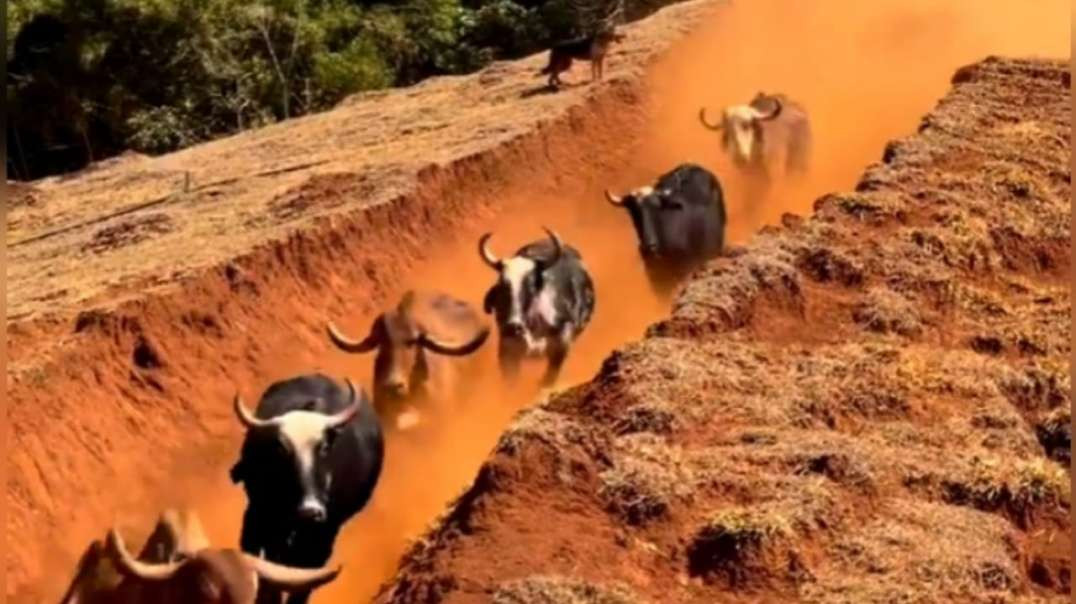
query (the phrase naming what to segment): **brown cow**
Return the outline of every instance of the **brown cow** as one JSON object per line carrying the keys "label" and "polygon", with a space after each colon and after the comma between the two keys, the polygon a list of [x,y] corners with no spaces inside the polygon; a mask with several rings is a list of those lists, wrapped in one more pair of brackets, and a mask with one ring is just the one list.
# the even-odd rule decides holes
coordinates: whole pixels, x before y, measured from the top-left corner
{"label": "brown cow", "polygon": [[379,413],[401,411],[396,419],[397,428],[406,429],[418,421],[418,413],[410,405],[423,398],[441,402],[456,395],[458,360],[448,358],[470,355],[479,349],[488,337],[490,331],[475,308],[466,302],[440,292],[409,290],[403,295],[395,308],[383,313],[375,319],[366,337],[360,341],[343,334],[330,322],[328,326],[329,339],[340,349],[352,353],[365,353],[377,350],[374,365],[374,401]]}
{"label": "brown cow", "polygon": [[279,602],[279,592],[311,590],[334,580],[340,568],[303,569],[281,566],[236,550],[210,547],[197,517],[191,513],[182,518],[175,511],[169,510],[162,514],[154,531],[148,539],[138,559],[129,554],[122,539],[114,528],[110,530],[104,543],[96,539],[80,559],[75,578],[60,604],[247,604]]}
{"label": "brown cow", "polygon": [[705,127],[722,133],[722,147],[731,154],[735,164],[747,170],[757,170],[767,177],[783,167],[786,174],[797,175],[807,171],[811,145],[811,135],[808,117],[803,106],[782,94],[766,94],[759,91],[749,104],[726,107],[723,112],[721,122],[714,124],[707,122],[704,108],[700,109],[699,118]]}

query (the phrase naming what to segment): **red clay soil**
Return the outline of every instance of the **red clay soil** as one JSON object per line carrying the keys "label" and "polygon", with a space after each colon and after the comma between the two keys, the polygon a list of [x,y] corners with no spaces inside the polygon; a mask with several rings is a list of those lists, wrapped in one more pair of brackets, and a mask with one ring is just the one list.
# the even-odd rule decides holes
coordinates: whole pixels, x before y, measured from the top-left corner
{"label": "red clay soil", "polygon": [[888,144],[882,162],[869,168],[853,192],[822,197],[808,220],[788,216],[783,227],[765,229],[741,254],[714,262],[681,290],[670,316],[652,326],[645,339],[614,351],[595,378],[519,415],[471,486],[405,557],[400,572],[376,601],[384,603],[508,603],[1068,601],[1070,590],[1070,493],[1066,454],[1050,439],[1069,427],[1070,89],[1067,62],[989,59],[956,72],[953,91],[923,121],[916,135]]}
{"label": "red clay soil", "polygon": [[[828,198],[818,217],[785,233],[762,234],[745,257],[720,262],[684,290],[659,336],[606,357],[669,311],[646,287],[628,218],[602,200],[601,189],[635,187],[683,160],[715,169],[728,193],[731,238],[738,242],[786,212],[806,213],[822,193],[849,188],[890,139],[909,132],[946,89],[953,69],[993,53],[1059,55],[1068,51],[1065,2],[940,7],[932,0],[863,3],[839,13],[772,0],[741,4],[700,0],[671,7],[632,27],[607,66],[605,83],[587,85],[585,64],[565,78],[580,84],[556,94],[539,94],[544,55],[390,92],[361,95],[330,111],[159,157],[122,156],[81,173],[31,183],[8,213],[8,415],[12,428],[6,488],[6,593],[12,602],[55,602],[85,545],[117,520],[131,543],[145,536],[163,505],[194,507],[215,544],[236,543],[243,497],[226,478],[242,435],[229,406],[236,389],[252,400],[273,380],[316,369],[368,383],[371,359],[340,354],[324,338],[325,320],[359,332],[408,286],[439,287],[477,304],[493,276],[477,257],[473,241],[488,229],[502,254],[552,226],[581,251],[596,277],[599,311],[566,366],[564,384],[598,379],[522,418],[508,437],[501,433],[534,392],[507,391],[497,383],[492,345],[479,353],[471,396],[415,434],[390,434],[385,474],[369,507],[342,533],[335,556],[346,569],[314,602],[368,602],[396,569],[400,555],[498,447],[469,494],[409,558],[390,596],[409,602],[438,581],[457,598],[487,600],[503,581],[528,577],[541,568],[588,581],[619,579],[649,598],[696,589],[709,602],[721,580],[757,585],[763,594],[807,593],[774,565],[796,557],[822,595],[841,591],[833,581],[876,566],[886,585],[954,584],[970,558],[998,590],[1050,593],[1069,542],[1050,526],[1055,464],[1036,465],[1046,445],[1058,455],[1067,389],[1058,325],[1069,301],[1058,280],[1068,266],[1050,232],[1067,224],[1055,147],[1069,127],[1039,119],[1042,105],[1068,99],[1045,83],[1059,68],[1011,66],[1012,76],[965,83],[947,103],[963,103],[974,121],[940,109],[923,138],[895,145],[863,181],[878,191]],[[809,178],[754,195],[695,121],[699,106],[741,102],[760,89],[785,91],[806,103],[818,134]],[[694,539],[705,516],[724,510],[766,544],[740,567],[706,562],[729,541],[719,521],[708,539]],[[497,596],[526,602],[528,590],[559,589],[568,602],[587,589],[536,583]],[[995,536],[1005,533],[1027,563],[1000,556]],[[961,152],[932,160],[947,131]],[[686,574],[687,548],[697,540],[698,578]],[[893,374],[922,380],[896,389]],[[900,247],[901,264],[879,254]],[[544,453],[529,433],[554,443]],[[505,467],[527,473],[505,479]]]}

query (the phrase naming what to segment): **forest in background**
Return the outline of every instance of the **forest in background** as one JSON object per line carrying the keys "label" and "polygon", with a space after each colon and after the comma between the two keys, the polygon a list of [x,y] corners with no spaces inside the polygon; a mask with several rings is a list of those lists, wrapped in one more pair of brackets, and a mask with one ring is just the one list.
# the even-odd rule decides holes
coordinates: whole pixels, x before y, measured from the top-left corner
{"label": "forest in background", "polygon": [[613,7],[620,22],[639,19],[676,0],[622,0],[619,5],[602,0],[324,0],[14,0],[7,5],[7,178],[25,180],[69,172],[128,150],[157,155],[225,135],[326,109],[355,92],[414,84],[429,76],[471,73],[493,61],[518,58],[547,48],[552,42],[588,33]]}

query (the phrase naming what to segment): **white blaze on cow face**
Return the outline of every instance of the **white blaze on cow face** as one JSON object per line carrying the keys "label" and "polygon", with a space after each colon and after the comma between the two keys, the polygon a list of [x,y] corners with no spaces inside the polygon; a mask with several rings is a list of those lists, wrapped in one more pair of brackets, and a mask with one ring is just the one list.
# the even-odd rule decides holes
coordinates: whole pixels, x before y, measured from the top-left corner
{"label": "white blaze on cow face", "polygon": [[322,497],[318,492],[320,486],[326,490],[331,482],[331,473],[327,471],[323,479],[323,484],[318,486],[318,477],[315,473],[318,459],[329,445],[325,437],[332,421],[332,416],[306,410],[295,410],[280,416],[277,421],[281,438],[286,440],[294,454],[299,481],[302,491],[302,498],[299,508],[300,515],[311,520],[324,520],[327,513]]}
{"label": "white blaze on cow face", "polygon": [[555,321],[554,291],[549,283],[543,283],[540,291],[528,291],[527,287],[533,287],[533,281],[527,282],[538,266],[534,260],[524,257],[515,257],[505,260],[501,278],[510,290],[510,300],[506,320],[506,325],[517,325],[523,328],[521,335],[526,345],[528,354],[540,354],[545,350],[547,337],[546,331]]}
{"label": "white blaze on cow face", "polygon": [[761,141],[756,141],[755,120],[761,116],[760,112],[748,105],[737,105],[725,109],[723,116],[725,142],[730,149],[741,161],[747,161],[751,159],[754,148]]}
{"label": "white blaze on cow face", "polygon": [[533,260],[523,257],[514,257],[505,261],[501,277],[504,282],[508,285],[510,293],[510,305],[508,310],[507,319],[507,324],[523,324],[524,289],[524,282],[529,274],[536,268],[536,264]]}

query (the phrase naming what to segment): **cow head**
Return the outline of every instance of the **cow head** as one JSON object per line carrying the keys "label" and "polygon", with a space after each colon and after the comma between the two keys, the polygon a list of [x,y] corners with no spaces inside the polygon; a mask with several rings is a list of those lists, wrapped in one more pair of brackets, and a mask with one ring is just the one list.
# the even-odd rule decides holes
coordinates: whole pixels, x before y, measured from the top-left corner
{"label": "cow head", "polygon": [[[153,531],[146,540],[138,557],[141,562],[166,563],[178,561],[210,546],[199,518],[192,510],[168,509],[162,512]],[[125,579],[117,571],[101,540],[93,540],[76,566],[76,574],[64,597],[60,600],[61,604],[92,604],[130,600],[118,596],[132,590],[131,579],[121,586]]]}
{"label": "cow head", "polygon": [[235,482],[243,481],[259,490],[269,484],[272,491],[271,499],[287,513],[292,513],[300,520],[311,522],[323,522],[327,520],[327,495],[333,479],[329,458],[339,433],[360,411],[362,403],[352,382],[348,378],[349,402],[346,408],[334,414],[326,414],[317,410],[323,403],[318,400],[309,401],[304,407],[267,419],[258,418],[246,408],[239,393],[234,398],[234,410],[239,420],[247,429],[249,442],[255,443],[258,459],[248,459],[249,452],[244,448],[243,457],[233,470],[232,477]]}
{"label": "cow head", "polygon": [[[118,589],[134,590],[141,597],[131,601],[161,602],[182,602],[194,604],[254,604],[260,586],[275,590],[306,592],[333,581],[340,572],[340,568],[307,569],[284,566],[232,549],[207,548],[185,555],[179,560],[166,563],[154,563],[135,559],[128,551],[117,531],[113,528],[109,531],[104,549],[119,573],[125,577],[125,584]],[[116,597],[113,601],[129,601]]]}
{"label": "cow head", "polygon": [[413,314],[414,292],[407,292],[396,309],[381,314],[373,323],[366,337],[360,340],[347,336],[330,323],[327,328],[330,339],[341,350],[354,353],[365,353],[377,350],[375,361],[375,391],[399,398],[408,396],[414,386],[421,384],[425,380],[427,368],[423,351],[450,356],[465,356],[473,353],[482,346],[489,334],[488,329],[481,328],[476,331],[470,341],[460,344],[444,342],[423,330]]}
{"label": "cow head", "polygon": [[529,331],[526,324],[528,311],[546,286],[546,271],[558,262],[563,252],[563,245],[556,233],[544,227],[551,245],[551,256],[542,258],[520,255],[504,259],[499,258],[489,250],[488,243],[493,233],[486,233],[480,237],[478,247],[479,253],[484,262],[498,274],[497,282],[488,290],[484,300],[484,309],[487,314],[495,313],[496,319],[504,337],[515,338],[526,338]]}
{"label": "cow head", "polygon": [[661,241],[659,237],[659,226],[665,216],[681,212],[684,208],[683,202],[666,189],[655,189],[647,185],[622,196],[617,196],[606,189],[605,194],[608,201],[613,205],[627,210],[632,220],[636,233],[640,252],[644,258],[655,258],[661,254]]}
{"label": "cow head", "polygon": [[699,119],[707,129],[722,132],[722,141],[724,148],[732,154],[735,161],[742,164],[751,162],[763,145],[763,133],[762,124],[778,117],[783,109],[781,102],[774,97],[773,111],[763,112],[751,104],[730,106],[724,109],[720,123],[712,124],[707,121],[705,115],[705,108],[700,108]]}

